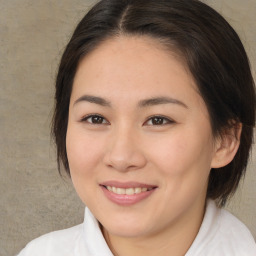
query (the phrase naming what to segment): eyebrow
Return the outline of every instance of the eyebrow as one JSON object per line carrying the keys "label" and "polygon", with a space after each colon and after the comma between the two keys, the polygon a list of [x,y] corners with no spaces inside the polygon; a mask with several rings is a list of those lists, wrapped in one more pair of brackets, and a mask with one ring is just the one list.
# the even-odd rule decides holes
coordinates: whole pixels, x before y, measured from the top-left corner
{"label": "eyebrow", "polygon": [[157,105],[163,104],[167,104],[171,103],[172,104],[176,104],[186,108],[188,108],[188,106],[186,104],[179,100],[173,98],[167,97],[154,97],[156,98],[144,99],[146,100],[141,100],[138,105],[141,107],[145,107]]}
{"label": "eyebrow", "polygon": [[[155,97],[147,99],[146,99],[139,101],[138,106],[142,108],[142,107],[146,107],[164,104],[176,104],[185,108],[189,108],[188,107],[186,104],[179,100],[173,98],[167,97]],[[84,102],[83,101],[92,103],[100,105],[106,107],[111,107],[111,103],[107,100],[103,98],[95,96],[89,95],[83,95],[74,102],[74,105],[80,102]]]}
{"label": "eyebrow", "polygon": [[84,101],[96,104],[107,107],[111,107],[111,103],[108,101],[100,97],[88,95],[83,95],[83,96],[77,99],[74,103],[74,105],[80,102],[83,102]]}

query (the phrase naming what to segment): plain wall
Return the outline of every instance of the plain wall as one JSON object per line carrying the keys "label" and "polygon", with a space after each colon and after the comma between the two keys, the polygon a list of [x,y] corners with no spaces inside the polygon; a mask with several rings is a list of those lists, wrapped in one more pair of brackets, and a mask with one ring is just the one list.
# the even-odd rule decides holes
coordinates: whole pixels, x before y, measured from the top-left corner
{"label": "plain wall", "polygon": [[[0,256],[7,256],[14,255],[32,239],[50,231],[65,228],[82,222],[84,207],[76,195],[69,179],[60,179],[56,166],[54,148],[50,139],[50,125],[53,106],[54,83],[57,67],[62,51],[78,21],[95,1],[75,0],[63,0],[59,1],[51,0],[0,0],[0,145],[0,195]],[[256,9],[256,0],[208,0],[207,2],[223,14],[239,33],[249,55],[255,75],[256,59],[256,27],[255,23]],[[256,178],[255,173],[256,159],[254,151],[246,179],[228,208],[245,223],[256,237],[256,185]]]}

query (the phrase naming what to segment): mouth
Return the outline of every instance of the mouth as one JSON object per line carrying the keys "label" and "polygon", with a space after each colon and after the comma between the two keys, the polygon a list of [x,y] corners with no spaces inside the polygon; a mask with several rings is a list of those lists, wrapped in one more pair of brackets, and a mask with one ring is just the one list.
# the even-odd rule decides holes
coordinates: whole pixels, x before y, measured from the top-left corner
{"label": "mouth", "polygon": [[152,195],[155,190],[156,190],[157,186],[145,184],[134,182],[127,182],[125,183],[113,181],[108,181],[110,182],[105,182],[101,184],[100,185],[106,197],[112,202],[119,205],[126,206],[132,205],[137,203],[147,198]]}
{"label": "mouth", "polygon": [[154,189],[154,187],[150,188],[143,187],[129,188],[122,188],[111,186],[104,186],[107,190],[119,195],[130,195],[139,194],[143,192],[149,191],[153,189]]}

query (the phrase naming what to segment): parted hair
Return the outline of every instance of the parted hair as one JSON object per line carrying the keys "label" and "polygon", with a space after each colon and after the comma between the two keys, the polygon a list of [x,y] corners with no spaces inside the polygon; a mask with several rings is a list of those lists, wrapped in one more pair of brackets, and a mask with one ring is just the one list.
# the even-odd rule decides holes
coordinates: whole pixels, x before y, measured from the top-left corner
{"label": "parted hair", "polygon": [[184,59],[187,66],[196,83],[198,90],[206,105],[209,113],[213,136],[221,135],[223,131],[228,129],[240,123],[242,124],[242,130],[239,149],[232,162],[222,168],[212,169],[209,178],[207,198],[215,199],[221,207],[225,205],[226,201],[236,190],[241,179],[245,173],[253,140],[253,131],[255,123],[255,88],[248,58],[244,48],[238,35],[225,19],[215,10],[198,0],[102,0],[97,3],[83,18],[77,26],[61,58],[56,80],[55,108],[52,127],[52,132],[57,148],[57,159],[59,171],[63,168],[70,175],[69,166],[66,149],[66,140],[69,106],[73,82],[77,68],[82,58],[94,50],[102,43],[108,39],[124,35],[129,36],[146,36],[159,40],[159,44],[165,44],[170,51],[175,51]]}

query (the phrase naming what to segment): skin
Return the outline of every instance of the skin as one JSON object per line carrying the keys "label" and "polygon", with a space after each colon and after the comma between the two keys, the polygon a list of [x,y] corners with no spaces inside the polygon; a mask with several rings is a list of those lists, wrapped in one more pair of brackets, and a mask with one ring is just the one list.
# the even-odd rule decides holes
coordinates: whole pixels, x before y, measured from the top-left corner
{"label": "skin", "polygon": [[[71,95],[66,144],[71,175],[74,186],[81,199],[89,208],[102,225],[103,234],[114,255],[124,256],[129,255],[184,255],[191,245],[199,230],[204,214],[208,179],[211,168],[222,166],[230,162],[238,147],[231,138],[226,140],[225,149],[221,140],[213,137],[207,107],[198,92],[193,78],[180,58],[164,49],[153,38],[120,36],[106,41],[82,60],[76,74]],[[111,180],[123,182],[132,181],[151,184],[157,187],[149,197],[133,205],[124,206],[113,203],[104,194],[99,184]],[[157,97],[167,97],[173,99],[172,102],[156,102],[144,101]],[[95,114],[100,115],[98,124],[89,116]],[[152,116],[160,116],[158,124],[152,121]],[[96,101],[84,95],[102,98]]]}

